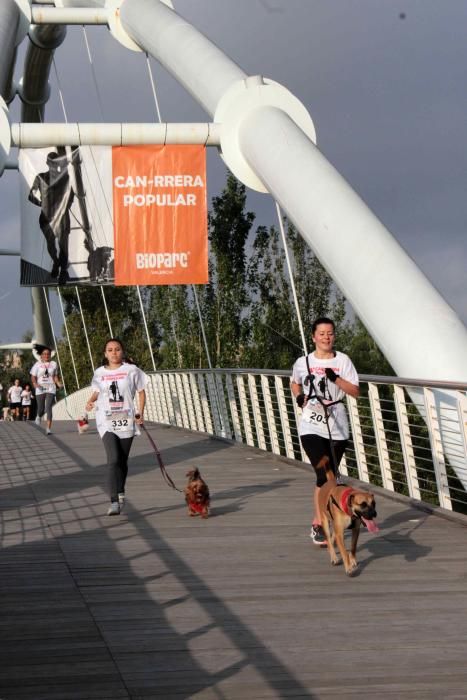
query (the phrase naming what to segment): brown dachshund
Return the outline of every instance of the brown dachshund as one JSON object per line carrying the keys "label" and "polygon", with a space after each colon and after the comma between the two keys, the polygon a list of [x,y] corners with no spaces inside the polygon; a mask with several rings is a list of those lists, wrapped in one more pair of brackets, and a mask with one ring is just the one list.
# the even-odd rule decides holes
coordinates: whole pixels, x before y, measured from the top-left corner
{"label": "brown dachshund", "polygon": [[192,517],[198,515],[205,519],[209,517],[210,503],[210,495],[208,486],[201,476],[198,468],[195,468],[187,473],[188,482],[184,490],[185,498],[188,508],[188,514]]}

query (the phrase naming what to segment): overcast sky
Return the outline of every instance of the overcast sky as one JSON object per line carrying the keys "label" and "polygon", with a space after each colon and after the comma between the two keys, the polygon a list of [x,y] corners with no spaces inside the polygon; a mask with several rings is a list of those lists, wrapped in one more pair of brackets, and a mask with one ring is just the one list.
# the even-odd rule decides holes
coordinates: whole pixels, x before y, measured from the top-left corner
{"label": "overcast sky", "polygon": [[[176,9],[211,39],[247,73],[268,76],[288,88],[308,109],[316,126],[319,148],[379,217],[466,324],[467,320],[467,195],[467,94],[465,78],[467,66],[467,1],[461,0],[224,0],[174,0]],[[144,54],[129,51],[116,42],[104,27],[86,28],[96,73],[104,121],[154,121],[154,105]],[[67,38],[56,54],[56,63],[69,121],[102,121],[101,113],[81,27],[69,28]],[[0,342],[15,342],[32,326],[30,292],[19,287],[19,259],[0,257]],[[194,101],[156,62],[152,62],[163,121],[207,121],[207,116]],[[0,180],[0,248],[20,248],[18,176],[9,170]],[[250,193],[248,205],[257,215],[256,225],[276,223],[274,205],[270,196]],[[213,148],[208,155],[208,200],[219,193],[225,181],[225,168]],[[52,96],[46,110],[47,121],[63,121],[55,74],[51,75]],[[17,100],[10,106],[12,121],[20,119]],[[20,50],[16,78],[21,78],[23,54]]]}

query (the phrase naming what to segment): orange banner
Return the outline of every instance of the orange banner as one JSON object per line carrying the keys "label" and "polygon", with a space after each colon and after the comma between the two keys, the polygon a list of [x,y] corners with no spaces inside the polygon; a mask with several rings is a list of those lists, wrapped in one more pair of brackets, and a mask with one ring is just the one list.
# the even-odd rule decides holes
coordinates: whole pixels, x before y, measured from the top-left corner
{"label": "orange banner", "polygon": [[115,236],[115,285],[148,285],[203,284],[208,282],[207,198],[206,193],[206,165],[205,150],[203,146],[168,145],[164,146],[137,146],[113,147],[112,152],[114,224]]}

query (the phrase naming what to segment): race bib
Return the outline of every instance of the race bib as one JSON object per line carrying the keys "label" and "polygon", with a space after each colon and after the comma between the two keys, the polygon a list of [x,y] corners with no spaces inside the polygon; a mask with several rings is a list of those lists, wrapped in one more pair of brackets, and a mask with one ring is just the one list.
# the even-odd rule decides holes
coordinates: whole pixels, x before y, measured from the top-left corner
{"label": "race bib", "polygon": [[334,406],[328,406],[326,411],[324,406],[319,402],[315,399],[310,399],[303,410],[302,416],[305,421],[311,423],[326,423],[326,412],[327,412],[329,418],[333,412]]}
{"label": "race bib", "polygon": [[134,419],[130,410],[119,410],[117,411],[112,411],[106,416],[107,428],[110,431],[115,433],[124,432],[133,432],[134,428]]}

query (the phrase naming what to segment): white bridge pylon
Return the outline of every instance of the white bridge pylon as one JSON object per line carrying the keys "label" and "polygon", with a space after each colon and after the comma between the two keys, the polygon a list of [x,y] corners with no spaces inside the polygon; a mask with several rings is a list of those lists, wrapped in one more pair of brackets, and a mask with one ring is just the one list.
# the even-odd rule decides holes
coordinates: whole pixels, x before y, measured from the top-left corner
{"label": "white bridge pylon", "polygon": [[[31,24],[91,23],[108,25],[114,37],[129,49],[142,49],[159,61],[194,97],[214,121],[211,135],[213,144],[220,140],[222,155],[230,170],[248,187],[271,194],[300,232],[351,304],[400,377],[459,382],[466,382],[467,330],[459,318],[389,232],[316,147],[313,122],[304,106],[284,87],[263,76],[249,76],[199,31],[170,8],[170,0],[56,0],[57,8],[39,0],[32,7],[29,0],[0,0],[0,97],[0,136],[0,174],[10,163],[10,146],[18,144],[20,127],[10,127],[6,103],[11,99],[11,79],[15,48],[31,29]],[[449,392],[438,391],[437,402],[451,404],[452,396]],[[70,126],[70,134],[69,146],[77,143]],[[460,433],[465,434],[462,417],[458,417]],[[35,128],[48,129],[46,123]]]}

